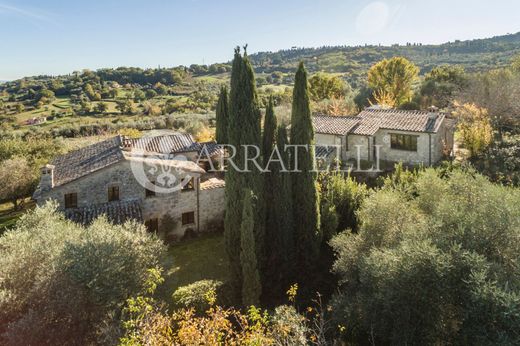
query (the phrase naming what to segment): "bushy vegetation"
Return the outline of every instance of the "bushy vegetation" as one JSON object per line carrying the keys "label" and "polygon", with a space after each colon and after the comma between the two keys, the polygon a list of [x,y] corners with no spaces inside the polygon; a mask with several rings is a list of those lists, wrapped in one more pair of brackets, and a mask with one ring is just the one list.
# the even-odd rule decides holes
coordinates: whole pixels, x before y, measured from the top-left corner
{"label": "bushy vegetation", "polygon": [[503,141],[494,143],[482,152],[471,158],[471,163],[478,171],[487,176],[493,181],[507,185],[520,186],[520,136],[507,135]]}
{"label": "bushy vegetation", "polygon": [[429,170],[412,175],[410,180],[388,185],[371,195],[364,203],[358,214],[360,225],[358,233],[343,233],[332,239],[332,245],[338,256],[333,269],[341,278],[341,290],[333,300],[333,315],[337,322],[345,327],[345,338],[355,343],[416,344],[515,344],[520,342],[517,327],[520,322],[519,272],[520,194],[518,190],[493,184],[474,172]]}
{"label": "bushy vegetation", "polygon": [[158,267],[164,248],[160,240],[150,236],[142,225],[135,223],[115,226],[100,218],[87,228],[82,227],[64,219],[53,204],[48,204],[23,216],[14,229],[5,233],[0,239],[2,254],[0,261],[0,313],[2,344],[13,345],[62,345],[98,343],[110,344],[117,340],[119,333],[119,318],[122,306],[126,299],[144,290],[149,269]]}

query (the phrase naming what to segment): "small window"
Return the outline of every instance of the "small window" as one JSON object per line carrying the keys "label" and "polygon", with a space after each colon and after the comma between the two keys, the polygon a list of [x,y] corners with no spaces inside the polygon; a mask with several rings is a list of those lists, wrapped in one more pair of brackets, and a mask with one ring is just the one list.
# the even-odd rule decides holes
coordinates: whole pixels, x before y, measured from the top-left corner
{"label": "small window", "polygon": [[154,187],[153,187],[155,183],[151,181],[150,186],[151,184],[150,188],[145,188],[145,197],[148,198],[156,196],[156,193]]}
{"label": "small window", "polygon": [[189,191],[194,189],[194,178],[191,178],[188,183],[187,183],[183,186],[182,187],[182,191]]}
{"label": "small window", "polygon": [[65,208],[77,208],[77,193],[68,193],[64,195],[65,204]]}
{"label": "small window", "polygon": [[408,135],[400,134],[391,134],[391,148],[394,149],[410,151],[417,151],[417,136]]}
{"label": "small window", "polygon": [[115,201],[119,201],[119,187],[117,186],[112,186],[108,188],[108,201],[110,202]]}
{"label": "small window", "polygon": [[182,214],[182,225],[187,225],[194,224],[195,222],[195,216],[194,212],[188,212]]}
{"label": "small window", "polygon": [[159,222],[157,218],[153,218],[146,221],[145,222],[145,226],[148,232],[154,233],[158,232],[159,228]]}

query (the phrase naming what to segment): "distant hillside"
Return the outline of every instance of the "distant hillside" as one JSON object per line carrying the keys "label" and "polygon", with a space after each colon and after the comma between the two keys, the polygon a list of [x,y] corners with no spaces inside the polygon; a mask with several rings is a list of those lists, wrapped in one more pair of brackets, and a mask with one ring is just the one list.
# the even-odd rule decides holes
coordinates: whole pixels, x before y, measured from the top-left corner
{"label": "distant hillside", "polygon": [[410,43],[406,45],[382,46],[367,45],[354,47],[342,46],[311,48],[298,48],[273,52],[258,52],[250,56],[255,66],[256,72],[262,73],[285,72],[292,72],[299,61],[303,60],[311,72],[319,71],[343,73],[354,88],[365,78],[368,68],[375,63],[385,58],[396,56],[405,56],[421,68],[421,75],[427,72],[435,66],[445,64],[456,64],[464,66],[467,71],[482,71],[504,66],[509,63],[512,57],[520,53],[520,31],[519,33],[493,37],[493,38],[451,42],[439,45],[425,45],[414,43]]}

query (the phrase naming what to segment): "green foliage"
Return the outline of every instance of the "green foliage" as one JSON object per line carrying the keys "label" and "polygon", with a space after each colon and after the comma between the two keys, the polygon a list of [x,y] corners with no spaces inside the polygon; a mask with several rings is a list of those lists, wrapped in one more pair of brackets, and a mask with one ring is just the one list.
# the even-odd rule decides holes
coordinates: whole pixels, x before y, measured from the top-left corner
{"label": "green foliage", "polygon": [[240,258],[242,269],[242,276],[243,280],[242,287],[242,304],[246,307],[259,305],[260,297],[262,288],[261,285],[256,252],[254,229],[254,216],[253,211],[254,207],[253,196],[251,190],[244,190],[243,208],[241,228],[241,241]]}
{"label": "green foliage", "polygon": [[220,291],[223,284],[222,282],[213,280],[200,280],[189,285],[180,287],[173,293],[172,298],[175,306],[179,308],[194,308],[196,312],[203,313],[211,307],[210,302],[211,296],[217,293],[217,297],[219,296],[218,292]]}
{"label": "green foliage", "polygon": [[268,104],[266,108],[266,112],[264,120],[264,126],[262,136],[262,153],[264,161],[264,168],[267,168],[267,164],[272,153],[275,144],[275,140],[277,125],[277,121],[276,117],[274,113],[274,102],[272,97],[270,97]]}
{"label": "green foliage", "polygon": [[108,106],[107,103],[103,102],[100,102],[96,104],[96,108],[95,106],[97,112],[102,114],[106,112],[108,110]]}
{"label": "green foliage", "polygon": [[4,250],[0,260],[0,319],[10,328],[2,330],[3,343],[10,345],[79,344],[99,343],[118,334],[117,320],[114,321],[126,299],[144,290],[149,268],[157,267],[164,248],[160,240],[151,237],[142,225],[135,223],[115,226],[100,218],[87,228],[66,221],[53,204],[48,204],[23,216],[14,229],[5,233],[0,239],[0,247]]}
{"label": "green foliage", "polygon": [[481,153],[471,158],[471,162],[478,171],[488,177],[493,181],[508,185],[520,186],[520,135],[514,136],[506,136],[502,141],[494,143]]}
{"label": "green foliage", "polygon": [[[357,218],[356,213],[361,207],[364,200],[368,195],[369,191],[366,185],[358,182],[350,176],[345,177],[342,173],[335,172],[325,173],[320,177],[322,210],[326,210],[331,214],[333,210],[337,215],[337,224],[335,229],[329,227],[332,233],[326,238],[330,240],[330,236],[345,230],[357,231],[359,222]],[[329,215],[329,225],[334,221],[334,215]]]}
{"label": "green foliage", "polygon": [[469,150],[470,156],[477,155],[487,148],[492,143],[493,135],[493,130],[491,124],[491,120],[487,110],[479,107],[474,104],[462,104],[455,103],[455,109],[453,114],[457,121],[457,129],[459,133],[463,147]]}
{"label": "green foliage", "polygon": [[[239,47],[235,51],[231,78],[230,101],[230,108],[228,128],[228,142],[237,148],[237,153],[234,158],[235,164],[242,169],[246,169],[245,152],[243,145],[251,145],[260,146],[261,140],[260,122],[261,118],[256,91],[253,69],[247,55],[241,56]],[[244,193],[243,188],[250,189],[258,198],[254,222],[255,228],[254,233],[257,259],[261,268],[263,262],[262,249],[264,238],[264,211],[262,193],[262,177],[255,167],[249,167],[252,172],[244,173],[238,172],[230,165],[226,175],[226,202],[225,231],[226,245],[231,265],[232,276],[238,289],[241,285],[242,279],[242,269],[240,265],[240,229],[242,222],[242,214]],[[255,153],[253,148],[249,148],[248,157],[254,157]]]}
{"label": "green foliage", "polygon": [[[288,143],[286,127],[282,125],[276,129],[276,142],[275,147],[280,156],[275,154],[269,166],[270,172],[266,173],[265,183],[266,209],[266,238],[265,249],[266,263],[263,275],[263,289],[265,300],[270,303],[280,301],[284,298],[285,291],[294,278],[294,271],[296,255],[294,234],[292,192],[291,175],[285,171],[290,168],[289,156],[285,148]],[[274,162],[278,158],[282,162]]]}
{"label": "green foliage", "polygon": [[18,201],[28,196],[33,192],[36,185],[36,178],[34,170],[29,164],[25,158],[21,157],[15,157],[10,159],[0,162],[0,180],[2,183],[0,186],[0,201],[9,201],[13,203],[15,211],[18,207]]}
{"label": "green foliage", "polygon": [[319,254],[321,238],[320,229],[319,200],[314,163],[314,131],[312,123],[307,78],[307,73],[302,62],[296,73],[293,94],[293,101],[291,119],[291,145],[304,145],[308,148],[300,148],[294,156],[298,163],[298,172],[292,174],[292,193],[294,225],[298,225],[295,229],[295,235],[297,259],[297,274],[299,278],[305,278],[311,273]]}
{"label": "green foliage", "polygon": [[320,72],[313,75],[309,80],[309,88],[311,100],[315,102],[322,101],[322,100],[339,99],[344,98],[347,92],[350,88],[340,77]]}
{"label": "green foliage", "polygon": [[347,338],[355,343],[410,344],[517,344],[520,340],[516,330],[520,320],[520,280],[519,263],[520,245],[517,240],[520,235],[520,191],[495,185],[476,173],[453,170],[448,172],[427,169],[408,182],[413,188],[405,189],[387,187],[372,194],[364,203],[358,214],[361,225],[358,234],[344,233],[332,239],[332,245],[337,254],[334,270],[341,278],[341,291],[333,300],[333,313],[338,323],[347,327]]}
{"label": "green foliage", "polygon": [[227,131],[228,133],[229,110],[229,101],[227,87],[223,86],[220,91],[219,97],[216,110],[216,139],[217,143],[224,144],[228,144],[228,138]]}
{"label": "green foliage", "polygon": [[383,60],[371,67],[368,73],[368,85],[374,90],[376,97],[376,102],[388,97],[388,103],[384,103],[390,106],[398,106],[411,100],[412,94],[412,85],[418,76],[419,69],[407,59],[400,57]]}
{"label": "green foliage", "polygon": [[441,65],[443,66],[435,67],[426,75],[420,90],[420,95],[422,96],[421,103],[424,108],[435,106],[441,108],[445,108],[450,104],[457,93],[467,86],[468,80],[463,67],[457,66]]}

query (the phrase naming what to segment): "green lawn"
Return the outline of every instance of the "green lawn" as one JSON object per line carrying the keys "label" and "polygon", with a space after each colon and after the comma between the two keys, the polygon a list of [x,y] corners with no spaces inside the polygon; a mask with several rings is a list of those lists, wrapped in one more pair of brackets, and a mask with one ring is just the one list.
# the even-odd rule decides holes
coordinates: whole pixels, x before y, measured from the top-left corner
{"label": "green lawn", "polygon": [[166,302],[170,303],[172,293],[179,287],[187,285],[203,279],[211,279],[225,282],[229,280],[229,275],[228,262],[224,244],[224,238],[222,234],[208,234],[192,240],[184,241],[169,248],[167,262],[164,269],[163,276],[165,280],[164,284],[158,288],[158,296]]}

